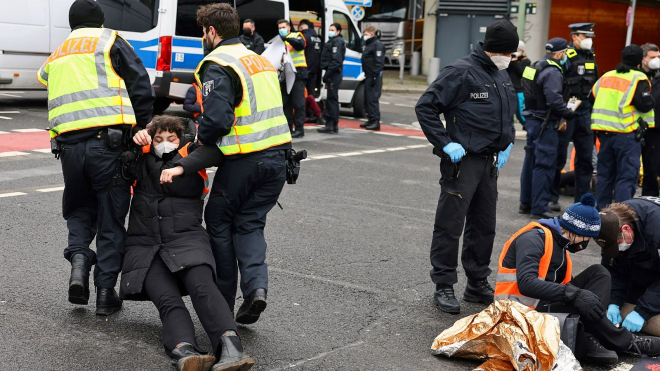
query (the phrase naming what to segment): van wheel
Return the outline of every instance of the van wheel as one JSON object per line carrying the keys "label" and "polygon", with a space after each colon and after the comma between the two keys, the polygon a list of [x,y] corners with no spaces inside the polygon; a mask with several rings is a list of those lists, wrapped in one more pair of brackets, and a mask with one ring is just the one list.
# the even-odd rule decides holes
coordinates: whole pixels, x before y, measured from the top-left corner
{"label": "van wheel", "polygon": [[162,114],[170,105],[172,101],[170,99],[164,98],[157,98],[154,103],[153,107],[154,111],[154,114]]}
{"label": "van wheel", "polygon": [[364,83],[359,85],[354,94],[353,105],[353,112],[355,118],[362,118],[366,116],[364,96]]}

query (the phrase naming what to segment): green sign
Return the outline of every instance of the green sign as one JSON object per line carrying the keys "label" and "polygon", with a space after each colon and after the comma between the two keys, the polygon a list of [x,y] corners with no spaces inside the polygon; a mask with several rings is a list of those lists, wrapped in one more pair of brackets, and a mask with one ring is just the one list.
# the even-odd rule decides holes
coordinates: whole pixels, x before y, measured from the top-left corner
{"label": "green sign", "polygon": [[537,3],[527,3],[526,6],[525,13],[528,14],[536,14],[537,12]]}

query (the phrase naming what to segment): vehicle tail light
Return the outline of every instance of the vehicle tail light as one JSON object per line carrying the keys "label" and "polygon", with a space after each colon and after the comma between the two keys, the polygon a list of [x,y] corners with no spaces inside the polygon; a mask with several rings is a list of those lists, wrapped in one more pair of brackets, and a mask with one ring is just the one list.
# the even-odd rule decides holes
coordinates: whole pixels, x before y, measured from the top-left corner
{"label": "vehicle tail light", "polygon": [[164,36],[159,38],[159,44],[157,58],[157,63],[156,70],[161,71],[170,71],[171,66],[172,48],[172,36]]}

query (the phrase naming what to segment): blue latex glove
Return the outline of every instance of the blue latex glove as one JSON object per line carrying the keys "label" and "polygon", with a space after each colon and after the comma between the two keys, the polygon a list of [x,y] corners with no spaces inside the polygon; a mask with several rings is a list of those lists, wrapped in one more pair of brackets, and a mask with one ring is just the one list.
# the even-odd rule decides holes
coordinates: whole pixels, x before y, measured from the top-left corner
{"label": "blue latex glove", "polygon": [[441,149],[448,155],[450,156],[452,163],[454,163],[458,162],[464,157],[466,153],[464,149],[460,144],[453,142],[450,143]]}
{"label": "blue latex glove", "polygon": [[511,143],[504,151],[500,151],[498,155],[498,161],[497,166],[498,170],[502,168],[506,163],[508,160],[509,155],[512,147],[513,147],[513,143]]}
{"label": "blue latex glove", "polygon": [[644,324],[644,319],[635,311],[633,311],[629,314],[628,314],[622,324],[622,326],[632,332],[639,332],[642,328]]}
{"label": "blue latex glove", "polygon": [[614,304],[610,304],[608,307],[607,316],[610,321],[616,326],[622,322],[622,319],[620,313],[620,308],[618,305]]}

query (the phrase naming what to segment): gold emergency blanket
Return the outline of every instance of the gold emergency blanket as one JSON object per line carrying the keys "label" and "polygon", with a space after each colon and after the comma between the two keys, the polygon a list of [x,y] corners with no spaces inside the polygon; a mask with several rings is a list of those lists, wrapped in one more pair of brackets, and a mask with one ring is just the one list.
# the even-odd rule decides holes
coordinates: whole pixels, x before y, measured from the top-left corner
{"label": "gold emergency blanket", "polygon": [[434,339],[431,349],[435,355],[483,360],[487,360],[474,370],[493,371],[578,371],[582,369],[570,350],[561,342],[559,323],[554,316],[540,313],[517,302],[506,300],[497,300],[480,313],[460,319],[450,328],[445,330]]}

